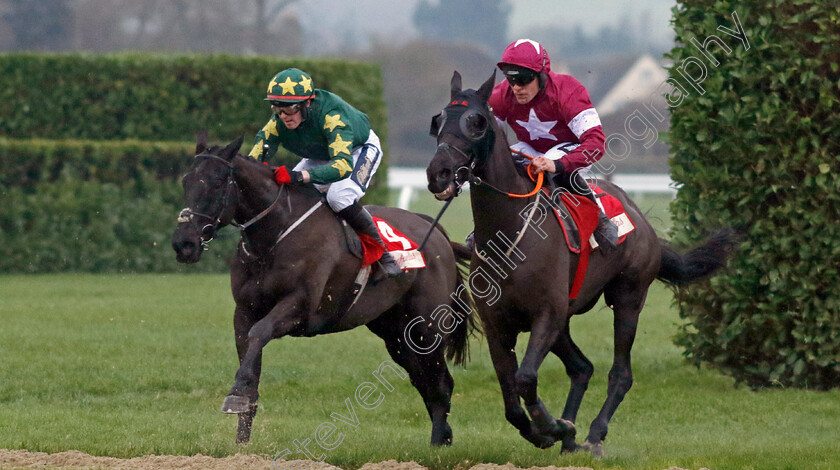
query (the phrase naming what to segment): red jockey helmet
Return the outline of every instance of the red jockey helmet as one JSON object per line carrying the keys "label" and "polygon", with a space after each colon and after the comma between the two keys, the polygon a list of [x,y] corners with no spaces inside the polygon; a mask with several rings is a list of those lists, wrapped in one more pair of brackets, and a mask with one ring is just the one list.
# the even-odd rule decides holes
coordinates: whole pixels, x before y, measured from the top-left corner
{"label": "red jockey helmet", "polygon": [[506,64],[514,65],[526,68],[538,73],[550,71],[550,60],[547,52],[541,44],[535,41],[528,39],[519,39],[511,44],[503,51],[502,60],[496,65],[501,69]]}

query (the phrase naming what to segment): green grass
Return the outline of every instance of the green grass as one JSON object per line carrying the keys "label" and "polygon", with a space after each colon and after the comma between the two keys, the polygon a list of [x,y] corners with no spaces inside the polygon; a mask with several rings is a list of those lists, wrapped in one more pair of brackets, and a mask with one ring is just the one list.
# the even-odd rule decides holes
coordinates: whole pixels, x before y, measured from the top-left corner
{"label": "green grass", "polygon": [[[236,420],[217,411],[237,369],[232,332],[232,301],[226,275],[8,275],[0,276],[0,346],[0,448],[53,452],[75,449],[95,455],[126,457],[154,454],[225,456],[245,452],[270,457],[301,439],[311,438],[320,423],[331,422],[330,412],[346,414],[344,401],[360,383],[373,380],[371,372],[388,357],[381,341],[363,328],[337,335],[275,341],[265,349],[260,412],[256,419],[252,444],[244,449],[233,444]],[[687,366],[670,340],[679,321],[668,290],[655,285],[641,320],[633,355],[635,384],[611,423],[604,460],[595,460],[586,454],[562,455],[558,449],[535,450],[504,420],[501,396],[483,339],[473,340],[470,367],[453,369],[456,387],[450,421],[455,434],[452,448],[429,449],[430,425],[418,394],[406,381],[398,384],[375,410],[357,408],[358,428],[336,423],[345,440],[328,453],[311,443],[310,450],[325,453],[328,462],[346,469],[388,459],[413,460],[432,468],[469,467],[477,462],[513,463],[519,466],[587,466],[599,469],[662,469],[670,467],[725,469],[837,469],[840,391],[820,392],[781,389],[753,392],[712,371]],[[581,438],[603,402],[612,353],[612,320],[609,310],[599,307],[573,322],[573,337],[595,365],[596,372],[578,417]],[[559,359],[549,357],[540,372],[541,397],[558,416],[569,384]]]}

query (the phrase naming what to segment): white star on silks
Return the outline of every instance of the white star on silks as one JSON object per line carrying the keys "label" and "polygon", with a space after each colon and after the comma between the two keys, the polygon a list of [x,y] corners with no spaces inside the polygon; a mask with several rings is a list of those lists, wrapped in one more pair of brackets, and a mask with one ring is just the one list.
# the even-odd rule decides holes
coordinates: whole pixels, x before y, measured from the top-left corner
{"label": "white star on silks", "polygon": [[543,122],[539,120],[533,108],[530,109],[528,122],[516,120],[517,123],[529,132],[529,139],[534,140],[544,138],[555,141],[558,139],[549,132],[557,123],[557,121],[547,121]]}

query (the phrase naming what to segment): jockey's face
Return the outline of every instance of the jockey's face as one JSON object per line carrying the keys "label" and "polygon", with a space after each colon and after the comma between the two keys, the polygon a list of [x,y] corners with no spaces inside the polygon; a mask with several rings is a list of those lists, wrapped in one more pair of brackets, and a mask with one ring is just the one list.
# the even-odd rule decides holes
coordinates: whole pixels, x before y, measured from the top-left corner
{"label": "jockey's face", "polygon": [[535,79],[525,85],[511,84],[511,89],[513,92],[517,103],[522,104],[527,104],[536,96],[539,91],[539,80]]}
{"label": "jockey's face", "polygon": [[294,130],[303,122],[303,115],[301,111],[303,106],[308,106],[308,102],[307,102],[289,106],[280,106],[272,105],[272,109],[278,116],[287,129]]}
{"label": "jockey's face", "polygon": [[300,111],[292,115],[281,114],[280,118],[286,127],[288,129],[293,130],[297,128],[302,122],[302,115]]}

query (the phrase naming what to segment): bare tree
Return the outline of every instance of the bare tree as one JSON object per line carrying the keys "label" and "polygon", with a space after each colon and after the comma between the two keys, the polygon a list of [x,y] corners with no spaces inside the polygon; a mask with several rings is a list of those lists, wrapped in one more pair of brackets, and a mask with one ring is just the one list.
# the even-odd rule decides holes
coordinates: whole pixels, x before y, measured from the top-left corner
{"label": "bare tree", "polygon": [[0,0],[0,48],[8,50],[86,50],[98,52],[132,50],[192,52],[225,52],[234,54],[297,55],[302,53],[302,27],[292,6],[299,0],[37,0]]}
{"label": "bare tree", "polygon": [[2,15],[0,15],[0,25],[8,31],[7,35],[8,47],[13,50],[54,51],[63,49],[71,35],[71,29],[66,19],[72,16],[68,0],[40,0],[36,2],[21,0],[4,0],[2,7]]}

